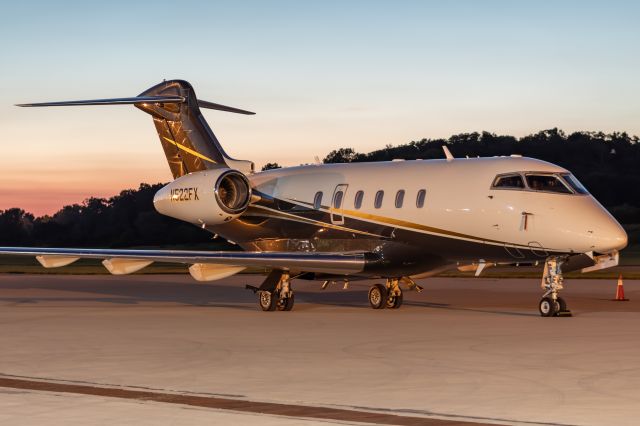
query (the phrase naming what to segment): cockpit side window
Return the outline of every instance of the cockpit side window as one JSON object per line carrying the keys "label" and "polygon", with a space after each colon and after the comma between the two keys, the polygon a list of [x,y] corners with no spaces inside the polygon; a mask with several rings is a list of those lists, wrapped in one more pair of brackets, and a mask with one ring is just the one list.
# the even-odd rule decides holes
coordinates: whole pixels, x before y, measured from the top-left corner
{"label": "cockpit side window", "polygon": [[588,194],[588,191],[576,177],[569,173],[565,173],[560,175],[562,176],[562,177],[569,186],[578,194]]}
{"label": "cockpit side window", "polygon": [[493,188],[504,189],[525,189],[525,185],[522,176],[519,174],[510,174],[506,175],[500,175],[496,177],[492,186]]}
{"label": "cockpit side window", "polygon": [[572,192],[558,177],[554,175],[538,174],[526,174],[527,184],[531,190],[536,191],[540,191],[560,193],[571,194]]}

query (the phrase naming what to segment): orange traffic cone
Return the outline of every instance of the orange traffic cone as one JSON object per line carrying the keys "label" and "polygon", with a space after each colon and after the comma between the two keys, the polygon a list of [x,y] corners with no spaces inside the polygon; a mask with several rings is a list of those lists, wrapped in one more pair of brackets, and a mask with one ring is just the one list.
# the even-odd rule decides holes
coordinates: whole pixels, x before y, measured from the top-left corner
{"label": "orange traffic cone", "polygon": [[614,301],[627,301],[630,299],[625,298],[622,275],[620,273],[618,280],[615,299],[612,300]]}

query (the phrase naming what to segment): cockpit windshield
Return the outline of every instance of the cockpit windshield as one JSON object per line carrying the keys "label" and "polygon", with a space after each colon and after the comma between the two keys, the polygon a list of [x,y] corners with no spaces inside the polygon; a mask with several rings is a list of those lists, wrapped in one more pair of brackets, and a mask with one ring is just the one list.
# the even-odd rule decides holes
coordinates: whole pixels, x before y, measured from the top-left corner
{"label": "cockpit windshield", "polygon": [[492,183],[492,189],[517,190],[544,192],[549,192],[563,194],[589,194],[586,189],[571,173],[559,173],[527,172],[522,171],[497,175]]}
{"label": "cockpit windshield", "polygon": [[537,191],[541,191],[561,193],[567,193],[569,194],[573,192],[555,175],[541,174],[525,174],[527,184],[531,190]]}
{"label": "cockpit windshield", "polygon": [[576,193],[581,194],[588,194],[588,191],[576,177],[569,173],[565,173],[560,175],[562,176],[562,177]]}
{"label": "cockpit windshield", "polygon": [[525,187],[524,181],[521,175],[517,174],[508,174],[506,175],[502,175],[495,178],[493,186],[497,188],[510,189],[508,188],[519,189],[524,189]]}

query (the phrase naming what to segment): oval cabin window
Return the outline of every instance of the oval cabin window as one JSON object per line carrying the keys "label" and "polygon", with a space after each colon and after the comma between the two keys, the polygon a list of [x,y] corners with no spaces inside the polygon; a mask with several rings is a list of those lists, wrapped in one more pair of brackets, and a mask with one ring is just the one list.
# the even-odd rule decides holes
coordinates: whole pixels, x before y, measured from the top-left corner
{"label": "oval cabin window", "polygon": [[354,203],[355,210],[356,209],[360,209],[362,205],[364,193],[362,190],[358,190],[355,196]]}
{"label": "oval cabin window", "polygon": [[422,189],[418,191],[416,201],[416,207],[419,208],[423,208],[425,203],[426,194],[426,190],[424,189]]}
{"label": "oval cabin window", "polygon": [[381,208],[383,200],[384,195],[384,191],[382,190],[378,190],[375,196],[374,207],[377,209]]}
{"label": "oval cabin window", "polygon": [[396,193],[395,202],[395,207],[397,208],[401,208],[403,204],[405,192],[404,190],[400,190]]}
{"label": "oval cabin window", "polygon": [[334,197],[334,202],[333,204],[335,209],[340,209],[342,205],[343,195],[344,197],[344,192],[342,191],[337,191]]}

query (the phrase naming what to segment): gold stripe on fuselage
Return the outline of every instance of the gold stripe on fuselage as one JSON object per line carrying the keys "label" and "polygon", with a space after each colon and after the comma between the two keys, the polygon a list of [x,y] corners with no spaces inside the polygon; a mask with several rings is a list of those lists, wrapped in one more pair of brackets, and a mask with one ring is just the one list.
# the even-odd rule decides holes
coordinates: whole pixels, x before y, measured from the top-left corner
{"label": "gold stripe on fuselage", "polygon": [[497,240],[487,239],[461,233],[446,230],[392,218],[365,213],[348,210],[343,210],[343,214],[348,217],[353,217],[383,223],[389,225],[427,232],[429,233],[440,234],[460,238],[486,243],[508,244],[520,247],[526,247],[521,245],[513,244]]}
{"label": "gold stripe on fuselage", "polygon": [[293,214],[280,211],[261,205],[254,205],[251,207],[255,208],[265,210],[273,217],[286,219],[303,223],[311,224],[319,227],[326,228],[364,235],[380,238],[384,236],[341,226],[300,216]]}
{"label": "gold stripe on fuselage", "polygon": [[[424,225],[406,221],[383,216],[376,215],[343,209],[339,209],[342,215],[354,219],[360,219],[371,222],[375,222],[393,226],[405,228],[416,231],[420,231],[433,234],[449,236],[454,238],[474,241],[482,243],[487,243],[501,245],[518,248],[528,249],[531,247],[520,244],[516,244],[497,240],[483,238]],[[308,206],[312,206],[313,204],[296,200],[288,199],[286,200],[292,203]],[[326,209],[320,209],[330,214],[337,209],[330,208]],[[546,250],[554,251],[554,249],[542,248]]]}

